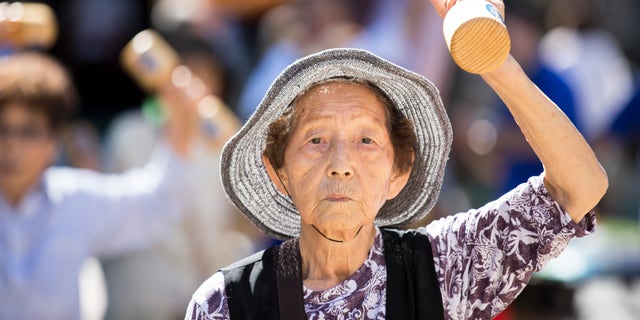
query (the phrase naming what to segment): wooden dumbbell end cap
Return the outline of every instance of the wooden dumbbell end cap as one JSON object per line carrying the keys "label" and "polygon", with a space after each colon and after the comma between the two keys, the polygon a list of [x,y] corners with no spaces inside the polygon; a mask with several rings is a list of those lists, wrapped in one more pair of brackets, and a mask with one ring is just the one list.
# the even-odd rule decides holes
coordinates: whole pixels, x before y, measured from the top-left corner
{"label": "wooden dumbbell end cap", "polygon": [[453,33],[448,46],[453,59],[459,67],[468,72],[478,74],[487,73],[494,70],[503,63],[508,56],[510,49],[510,39],[506,27],[501,23],[494,19],[482,17],[478,17],[470,20],[460,25]]}

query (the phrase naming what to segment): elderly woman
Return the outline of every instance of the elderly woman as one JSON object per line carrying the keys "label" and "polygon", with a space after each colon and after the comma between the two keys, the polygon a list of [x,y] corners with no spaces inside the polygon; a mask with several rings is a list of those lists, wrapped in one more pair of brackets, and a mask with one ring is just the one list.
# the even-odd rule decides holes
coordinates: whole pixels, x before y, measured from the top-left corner
{"label": "elderly woman", "polygon": [[269,235],[286,241],[215,273],[195,293],[187,311],[186,319],[491,319],[508,306],[523,289],[533,273],[563,249],[571,238],[593,232],[596,216],[592,210],[607,189],[607,177],[587,143],[556,105],[533,85],[513,58],[483,78],[502,98],[545,167],[544,172],[484,207],[453,215],[412,231],[392,227],[420,220],[433,206],[439,192],[451,141],[451,128],[436,88],[424,78],[364,51],[352,49],[332,49],[301,59],[286,69],[275,81],[251,119],[227,145],[222,156],[223,183],[230,198],[246,216]]}

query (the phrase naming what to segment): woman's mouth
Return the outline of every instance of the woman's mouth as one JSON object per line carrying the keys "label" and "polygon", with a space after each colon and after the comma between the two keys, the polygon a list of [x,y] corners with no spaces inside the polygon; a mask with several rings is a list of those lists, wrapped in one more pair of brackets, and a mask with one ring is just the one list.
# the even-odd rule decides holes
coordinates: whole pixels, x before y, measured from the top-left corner
{"label": "woman's mouth", "polygon": [[345,195],[330,195],[326,197],[325,198],[326,201],[337,202],[343,202],[350,201],[351,199],[351,198]]}

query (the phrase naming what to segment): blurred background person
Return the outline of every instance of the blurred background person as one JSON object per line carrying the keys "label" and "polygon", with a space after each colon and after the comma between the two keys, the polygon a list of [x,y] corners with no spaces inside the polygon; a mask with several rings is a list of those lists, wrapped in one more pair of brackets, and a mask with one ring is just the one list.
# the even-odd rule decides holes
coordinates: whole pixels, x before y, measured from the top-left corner
{"label": "blurred background person", "polygon": [[593,139],[604,133],[631,96],[633,89],[633,72],[619,40],[609,31],[603,27],[604,13],[615,7],[615,2],[595,0],[555,0],[550,2],[546,13],[545,22],[549,31],[542,39],[540,50],[541,60],[553,70],[559,73],[573,87],[578,108],[577,113],[578,121],[586,138]]}
{"label": "blurred background person", "polygon": [[[128,255],[103,260],[109,302],[105,319],[181,319],[184,315],[184,310],[194,290],[211,272],[254,251],[261,246],[262,237],[233,207],[224,194],[219,177],[219,157],[222,145],[210,143],[208,135],[217,133],[203,130],[194,141],[191,162],[189,204],[183,208],[188,212],[183,220],[178,224],[156,245]],[[151,95],[141,107],[117,115],[107,130],[106,142],[108,172],[120,172],[145,163],[151,155],[152,147],[161,137],[161,126],[167,115],[158,104],[158,100]],[[226,75],[221,62],[203,41],[189,31],[187,24],[164,36],[180,56],[181,60],[204,84],[211,93],[225,99]]]}
{"label": "blurred background person", "polygon": [[[176,108],[166,126],[167,146],[159,148],[150,162],[142,168],[119,175],[103,175],[90,170],[52,167],[66,122],[76,106],[76,96],[74,87],[64,68],[54,59],[44,54],[24,52],[4,57],[0,60],[0,220],[0,301],[0,319],[46,318],[51,319],[76,319],[80,317],[78,289],[79,269],[87,257],[115,255],[147,246],[165,233],[168,227],[180,219],[190,187],[186,178],[188,168],[186,163],[192,132],[188,126],[193,110]],[[167,88],[167,95],[181,96],[170,84]]]}

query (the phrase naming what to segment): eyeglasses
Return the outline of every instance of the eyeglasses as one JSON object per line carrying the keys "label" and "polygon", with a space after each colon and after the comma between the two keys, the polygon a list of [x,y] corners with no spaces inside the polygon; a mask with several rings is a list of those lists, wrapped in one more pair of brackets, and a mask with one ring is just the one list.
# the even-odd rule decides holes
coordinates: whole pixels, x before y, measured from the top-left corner
{"label": "eyeglasses", "polygon": [[35,142],[44,140],[49,134],[48,130],[44,128],[32,126],[13,127],[4,125],[0,125],[0,141],[6,141],[12,137],[16,139],[21,142]]}

